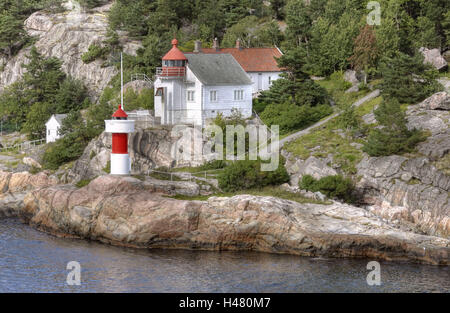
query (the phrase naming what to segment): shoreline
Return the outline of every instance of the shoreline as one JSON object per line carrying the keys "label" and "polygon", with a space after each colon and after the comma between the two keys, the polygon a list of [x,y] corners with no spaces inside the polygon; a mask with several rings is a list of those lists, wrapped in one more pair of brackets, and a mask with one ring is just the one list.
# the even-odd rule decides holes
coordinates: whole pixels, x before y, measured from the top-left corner
{"label": "shoreline", "polygon": [[250,251],[311,257],[373,259],[435,265],[450,265],[450,241],[444,238],[420,235],[402,230],[363,209],[335,202],[331,204],[303,204],[272,197],[242,195],[226,198],[212,197],[205,201],[178,200],[167,197],[167,189],[162,190],[150,180],[143,181],[130,177],[101,176],[82,188],[77,188],[71,185],[62,185],[44,173],[34,175],[22,173],[13,174],[4,172],[0,177],[0,211],[14,213],[27,224],[35,229],[63,238],[87,239],[111,245],[141,249],[173,249],[215,251]]}

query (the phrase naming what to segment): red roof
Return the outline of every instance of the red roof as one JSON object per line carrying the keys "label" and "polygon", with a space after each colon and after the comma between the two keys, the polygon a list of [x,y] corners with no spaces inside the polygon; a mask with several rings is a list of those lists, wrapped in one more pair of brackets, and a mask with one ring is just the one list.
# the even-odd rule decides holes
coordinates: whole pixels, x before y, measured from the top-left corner
{"label": "red roof", "polygon": [[172,42],[173,47],[172,48],[162,59],[163,60],[176,60],[174,61],[181,60],[187,60],[187,59],[183,53],[177,48],[178,42],[178,40],[177,39],[173,39]]}
{"label": "red roof", "polygon": [[124,112],[119,104],[119,107],[117,111],[112,115],[112,117],[121,118],[127,118],[128,116],[125,111]]}
{"label": "red roof", "polygon": [[281,57],[282,55],[278,48],[244,48],[240,49],[236,48],[222,48],[218,51],[213,48],[202,48],[201,53],[212,54],[223,53],[227,53],[231,54],[242,67],[246,72],[281,72],[282,70],[278,67],[277,62],[275,58]]}

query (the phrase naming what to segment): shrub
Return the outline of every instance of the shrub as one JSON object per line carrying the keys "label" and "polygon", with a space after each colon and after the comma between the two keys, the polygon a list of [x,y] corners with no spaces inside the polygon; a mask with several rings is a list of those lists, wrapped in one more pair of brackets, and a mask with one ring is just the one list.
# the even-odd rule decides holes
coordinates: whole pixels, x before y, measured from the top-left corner
{"label": "shrub", "polygon": [[90,63],[96,60],[96,59],[103,58],[108,53],[108,49],[95,44],[91,44],[88,49],[88,51],[81,56],[82,61],[86,64]]}
{"label": "shrub", "polygon": [[200,170],[205,170],[203,171],[211,170],[222,169],[226,167],[227,166],[227,162],[223,160],[213,160],[206,163],[199,167]]}
{"label": "shrub", "polygon": [[311,175],[304,175],[299,185],[300,188],[314,192],[318,192],[319,191],[324,194],[330,198],[337,198],[343,200],[347,202],[351,202],[354,200],[352,195],[354,187],[351,180],[340,175],[323,177],[319,180],[314,179]]}
{"label": "shrub", "polygon": [[332,113],[332,108],[328,105],[320,105],[312,107],[310,106],[298,106],[292,103],[287,102],[282,104],[269,104],[261,115],[261,119],[270,127],[272,125],[279,125],[281,134],[285,134],[294,130],[298,130],[306,127],[316,122]]}
{"label": "shrub", "polygon": [[352,83],[349,82],[344,79],[344,75],[343,71],[337,71],[330,75],[330,80],[334,82],[335,83],[336,89],[342,90],[346,90],[352,87]]}
{"label": "shrub", "polygon": [[69,162],[77,159],[81,156],[83,152],[86,144],[76,137],[77,133],[71,133],[51,144],[47,148],[44,154],[43,159],[43,164],[44,168],[52,170],[56,170],[62,165]]}
{"label": "shrub", "polygon": [[384,100],[375,111],[376,119],[382,128],[373,130],[369,135],[368,139],[363,148],[363,150],[371,156],[384,156],[413,151],[416,145],[427,138],[423,132],[416,129],[409,130],[407,126],[406,115],[402,110],[399,103],[396,99]]}
{"label": "shrub", "polygon": [[218,176],[219,186],[223,191],[230,192],[254,188],[260,188],[271,185],[278,185],[289,181],[289,176],[283,164],[283,160],[280,159],[280,163],[277,169],[278,170],[265,172],[261,171],[261,160],[253,161],[247,160],[237,161],[226,167],[224,171]]}

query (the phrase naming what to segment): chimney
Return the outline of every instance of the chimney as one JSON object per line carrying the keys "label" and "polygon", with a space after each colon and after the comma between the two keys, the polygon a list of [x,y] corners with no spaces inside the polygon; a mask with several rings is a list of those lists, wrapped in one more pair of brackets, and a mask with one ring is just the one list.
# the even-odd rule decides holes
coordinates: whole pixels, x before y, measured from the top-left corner
{"label": "chimney", "polygon": [[193,52],[195,53],[199,53],[202,52],[202,42],[198,40],[196,41],[195,42],[195,47]]}
{"label": "chimney", "polygon": [[220,50],[218,38],[216,37],[213,42],[213,50],[214,48],[217,52],[218,51]]}
{"label": "chimney", "polygon": [[241,44],[240,39],[237,39],[236,42],[236,48],[240,50],[242,50],[242,48]]}

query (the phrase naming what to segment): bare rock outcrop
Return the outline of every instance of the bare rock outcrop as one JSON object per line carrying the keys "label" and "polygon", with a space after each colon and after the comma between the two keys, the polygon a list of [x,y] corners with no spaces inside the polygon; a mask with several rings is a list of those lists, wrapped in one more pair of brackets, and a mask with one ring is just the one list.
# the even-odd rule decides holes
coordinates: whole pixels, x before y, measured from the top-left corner
{"label": "bare rock outcrop", "polygon": [[[106,37],[106,33],[108,28],[107,13],[110,7],[111,3],[88,12],[83,11],[77,2],[70,0],[65,5],[67,11],[60,13],[50,13],[43,11],[34,12],[25,22],[25,30],[32,36],[38,37],[35,45],[39,52],[46,57],[55,57],[63,61],[62,68],[67,74],[83,81],[93,95],[98,95],[117,72],[116,68],[111,65],[104,65],[104,61],[98,60],[88,64],[84,64],[81,57],[88,49],[91,44],[101,44]],[[27,55],[31,48],[21,49],[18,54],[9,60],[4,60],[4,69],[0,73],[0,92],[7,86],[15,82],[21,78],[25,70],[21,65],[28,63]],[[129,40],[123,35],[120,39],[126,53],[135,54],[140,45],[139,43]]]}
{"label": "bare rock outcrop", "polygon": [[[448,238],[450,234],[450,177],[434,167],[426,157],[409,159],[399,156],[388,156],[390,157],[364,158],[358,165],[358,175],[362,176],[357,186],[361,191],[364,201],[372,206],[371,210],[385,218],[402,222],[410,226],[416,231]],[[397,214],[391,214],[390,208]]]}
{"label": "bare rock outcrop", "polygon": [[427,140],[417,145],[417,154],[408,156],[394,156],[373,158],[365,157],[357,166],[358,171],[357,175],[361,178],[357,185],[364,201],[373,212],[384,218],[401,223],[418,232],[449,238],[450,234],[450,177],[443,170],[436,168],[435,163],[447,156],[450,151],[450,112],[448,108],[449,97],[447,92],[442,92],[434,95],[417,105],[409,106],[406,112],[408,121],[408,127],[424,130],[431,133]]}
{"label": "bare rock outcrop", "polygon": [[[171,168],[189,166],[200,166],[205,160],[198,160],[194,157],[182,155],[184,150],[192,145],[192,137],[197,136],[200,142],[203,140],[201,132],[197,129],[190,127],[184,129],[193,136],[185,136],[180,132],[175,131],[168,127],[162,127],[150,129],[138,129],[129,137],[129,148],[130,156],[132,160],[132,174],[146,174],[151,169],[162,167]],[[82,179],[90,179],[100,175],[106,174],[105,169],[110,160],[111,146],[111,135],[103,132],[98,138],[93,140],[86,148],[83,154],[74,164],[72,168],[67,175],[67,181],[70,182]]]}
{"label": "bare rock outcrop", "polygon": [[52,186],[58,184],[58,179],[54,176],[52,176],[45,172],[42,172],[35,175],[25,172],[15,173],[0,171],[0,217],[17,216],[19,211],[23,206],[23,201],[27,193],[32,190]]}
{"label": "bare rock outcrop", "polygon": [[293,186],[298,186],[299,182],[304,175],[311,175],[316,179],[320,179],[327,176],[333,176],[338,174],[336,170],[329,166],[328,165],[332,159],[327,159],[317,158],[311,155],[308,159],[304,160],[297,158],[293,157],[288,152],[282,151],[283,156],[285,156],[286,160],[285,166],[287,171],[291,178],[290,183]]}
{"label": "bare rock outcrop", "polygon": [[244,195],[227,198],[213,197],[206,201],[182,201],[164,197],[144,182],[127,178],[103,176],[81,189],[65,186],[55,186],[32,191],[27,195],[21,216],[34,227],[58,235],[80,237],[117,245],[144,248],[168,248],[214,250],[241,250],[291,254],[306,256],[347,257],[367,257],[391,260],[404,260],[434,264],[450,264],[450,242],[446,239],[405,232],[385,222],[366,210],[338,203],[327,205],[303,204],[271,197],[260,197]]}
{"label": "bare rock outcrop", "polygon": [[438,70],[440,70],[446,67],[447,67],[448,64],[444,57],[441,54],[439,49],[430,49],[422,47],[418,50],[423,54],[424,58],[424,63],[427,63],[432,65]]}

